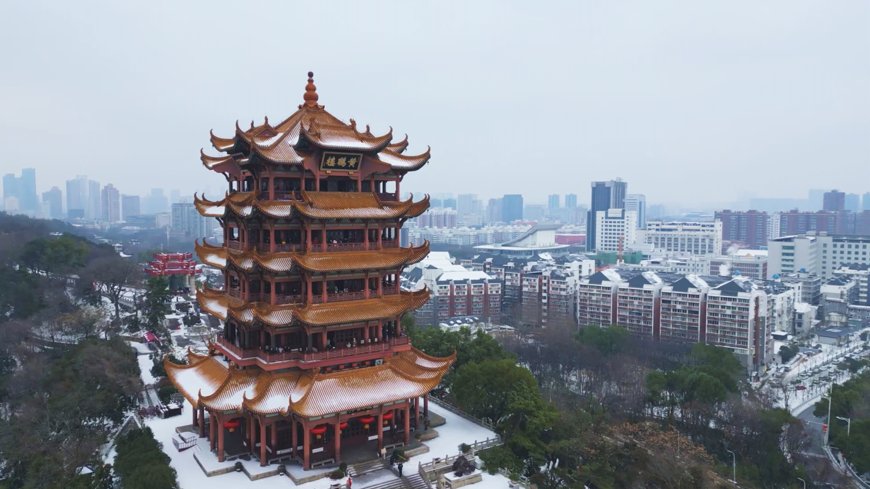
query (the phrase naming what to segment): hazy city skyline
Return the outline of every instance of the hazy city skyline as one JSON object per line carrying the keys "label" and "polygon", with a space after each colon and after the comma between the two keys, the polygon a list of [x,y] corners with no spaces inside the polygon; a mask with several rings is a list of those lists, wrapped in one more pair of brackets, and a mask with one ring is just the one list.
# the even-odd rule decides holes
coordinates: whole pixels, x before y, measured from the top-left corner
{"label": "hazy city skyline", "polygon": [[[833,188],[863,195],[870,172],[870,40],[870,6],[863,2],[750,2],[564,3],[553,9],[523,3],[448,3],[408,6],[400,3],[354,4],[276,4],[249,9],[228,4],[92,4],[16,3],[7,7],[9,25],[0,35],[5,62],[0,83],[0,137],[7,151],[0,161],[2,175],[36,167],[40,193],[83,173],[126,194],[146,195],[150,188],[180,189],[183,193],[225,187],[222,177],[203,172],[198,160],[199,147],[208,148],[208,129],[231,136],[237,118],[243,127],[266,116],[277,122],[292,113],[301,100],[307,70],[314,70],[321,103],[342,119],[353,118],[381,133],[393,122],[395,135],[412,134],[410,152],[434,151],[425,179],[410,178],[402,188],[417,193],[475,193],[484,198],[519,192],[536,204],[552,193],[578,193],[580,204],[588,205],[591,181],[620,177],[629,182],[629,192],[645,193],[649,201],[714,207],[754,196],[804,198],[809,188]],[[225,34],[227,26],[258,25],[258,32]]]}

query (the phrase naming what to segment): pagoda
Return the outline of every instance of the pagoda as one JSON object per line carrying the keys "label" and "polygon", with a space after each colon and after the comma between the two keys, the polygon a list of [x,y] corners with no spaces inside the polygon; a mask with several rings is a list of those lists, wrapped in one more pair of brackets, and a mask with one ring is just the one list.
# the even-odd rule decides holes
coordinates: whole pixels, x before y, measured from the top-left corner
{"label": "pagoda", "polygon": [[223,321],[223,332],[211,345],[209,355],[189,354],[187,366],[164,361],[168,377],[192,405],[194,429],[207,439],[220,462],[250,453],[263,465],[297,460],[304,468],[342,462],[342,449],[359,446],[373,454],[381,449],[408,444],[411,431],[428,415],[428,393],[436,387],[456,357],[434,358],[414,349],[401,325],[402,316],[427,302],[429,291],[405,292],[400,289],[400,274],[405,266],[422,260],[429,251],[428,242],[418,247],[399,247],[401,225],[428,209],[428,198],[400,200],[400,184],[405,174],[426,165],[431,154],[406,155],[407,137],[395,143],[391,131],[380,136],[333,116],[319,102],[312,76],[309,72],[302,105],[290,116],[274,126],[266,119],[262,124],[236,129],[232,139],[211,135],[211,143],[221,156],[200,155],[204,167],[224,175],[229,185],[225,197],[215,202],[195,195],[195,205],[202,215],[217,218],[223,227],[224,244],[195,243],[200,261],[224,271],[223,289],[199,289],[196,299],[203,310]]}

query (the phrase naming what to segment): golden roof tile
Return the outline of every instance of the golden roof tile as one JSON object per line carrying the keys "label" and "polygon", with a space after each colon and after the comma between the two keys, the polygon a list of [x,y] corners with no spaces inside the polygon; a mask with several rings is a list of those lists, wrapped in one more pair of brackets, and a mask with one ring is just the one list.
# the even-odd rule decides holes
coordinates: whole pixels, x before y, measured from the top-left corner
{"label": "golden roof tile", "polygon": [[[168,377],[193,405],[215,410],[245,410],[258,414],[287,414],[291,412],[304,417],[324,416],[341,412],[377,406],[382,404],[424,395],[436,387],[455,359],[455,353],[447,358],[433,359],[413,348],[385,360],[382,365],[322,374],[309,370],[296,370],[275,374],[256,369],[244,370],[230,370],[215,358],[209,357],[198,360],[191,366],[166,365]],[[420,364],[425,362],[438,363],[437,367],[425,367]]]}

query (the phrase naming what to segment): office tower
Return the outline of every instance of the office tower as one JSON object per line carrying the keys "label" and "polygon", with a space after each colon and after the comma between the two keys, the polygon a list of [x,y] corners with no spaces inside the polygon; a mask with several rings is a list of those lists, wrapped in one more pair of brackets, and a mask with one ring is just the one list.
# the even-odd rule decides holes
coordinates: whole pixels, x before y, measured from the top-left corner
{"label": "office tower", "polygon": [[137,216],[141,214],[140,205],[140,197],[137,195],[121,195],[121,216],[124,221],[129,221],[130,216]]}
{"label": "office tower", "polygon": [[590,208],[587,214],[587,229],[586,248],[590,251],[597,249],[596,227],[597,213],[600,211],[606,211],[610,209],[624,209],[627,189],[627,182],[618,179],[616,180],[591,182],[592,191]]}
{"label": "office tower", "polygon": [[646,212],[646,202],[644,194],[628,194],[625,198],[625,209],[628,211],[634,211],[637,215],[637,223],[638,229],[646,229],[647,225]]}
{"label": "office tower", "polygon": [[523,219],[523,196],[519,194],[505,194],[502,199],[502,221],[508,223]]}
{"label": "office tower", "polygon": [[26,168],[21,170],[21,174],[18,178],[13,174],[6,174],[3,178],[3,194],[6,210],[12,212],[19,212],[33,216],[37,215],[41,207],[37,198],[35,183],[35,170],[31,168]]}
{"label": "office tower", "polygon": [[845,194],[844,207],[845,211],[857,212],[860,210],[860,206],[861,198],[858,194],[853,193]]}
{"label": "office tower", "polygon": [[557,194],[552,194],[548,196],[548,207],[547,209],[550,215],[556,214],[561,208],[560,203],[560,196]]}
{"label": "office tower", "polygon": [[[769,235],[769,224],[770,218],[767,213],[755,210],[741,211],[722,210],[714,213],[714,219],[722,222],[722,237],[726,245],[735,244],[750,248],[759,248],[766,246]],[[778,222],[774,229],[779,229]]]}
{"label": "office tower", "polygon": [[88,197],[88,181],[87,176],[79,175],[74,179],[66,181],[66,186],[67,214],[69,218],[84,218]]}
{"label": "office tower", "polygon": [[47,191],[42,194],[42,200],[45,205],[47,218],[55,219],[63,219],[62,195],[62,191],[56,186]]}
{"label": "office tower", "polygon": [[87,187],[87,198],[85,210],[85,219],[97,220],[100,219],[102,212],[100,183],[92,180],[88,180]]}
{"label": "office tower", "polygon": [[102,188],[101,205],[101,220],[108,223],[118,223],[121,219],[121,205],[119,192],[112,184],[108,184]]}
{"label": "office tower", "polygon": [[845,209],[845,193],[836,190],[825,192],[823,199],[823,210],[826,211],[834,211],[832,212],[840,211]]}
{"label": "office tower", "polygon": [[157,188],[153,188],[147,196],[143,199],[142,206],[142,214],[153,214],[165,212],[169,209],[169,205],[168,200],[163,191],[163,189]]}
{"label": "office tower", "polygon": [[637,238],[637,214],[633,211],[626,211],[625,209],[614,208],[604,211],[597,211],[595,219],[595,234],[598,239],[594,251],[617,252],[624,250],[628,246],[635,242]]}
{"label": "office tower", "polygon": [[488,201],[486,213],[487,221],[488,224],[493,224],[502,221],[502,199],[497,198],[493,198]]}
{"label": "office tower", "polygon": [[577,208],[578,204],[578,199],[577,194],[566,194],[565,197],[565,207],[569,209],[573,209]]}

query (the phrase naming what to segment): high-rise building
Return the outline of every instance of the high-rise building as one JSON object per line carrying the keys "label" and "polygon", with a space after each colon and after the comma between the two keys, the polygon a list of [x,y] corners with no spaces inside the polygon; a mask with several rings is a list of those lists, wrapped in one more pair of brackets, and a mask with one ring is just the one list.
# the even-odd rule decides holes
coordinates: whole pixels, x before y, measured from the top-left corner
{"label": "high-rise building", "polygon": [[[36,193],[35,178],[35,170],[31,168],[26,168],[21,170],[21,175],[17,177],[13,174],[6,174],[3,178],[3,198],[6,205],[7,211],[13,211],[35,216],[40,213],[41,207]],[[15,209],[11,209],[12,205]]]}
{"label": "high-rise building", "polygon": [[598,245],[598,240],[596,234],[596,227],[597,213],[600,211],[606,211],[610,209],[624,209],[625,205],[625,198],[627,191],[627,182],[618,179],[610,181],[600,181],[592,182],[591,187],[591,204],[587,216],[587,229],[586,246],[587,250],[596,250]]}
{"label": "high-rise building", "polygon": [[142,200],[142,214],[154,214],[169,211],[169,202],[162,188],[152,188],[149,194]]}
{"label": "high-rise building", "polygon": [[714,219],[722,222],[722,237],[726,247],[733,244],[750,248],[760,248],[766,245],[768,238],[769,218],[768,213],[756,210],[742,211],[721,210],[714,213]]}
{"label": "high-rise building", "polygon": [[64,216],[62,202],[63,202],[62,191],[56,186],[42,194],[42,200],[45,206],[47,218],[56,219],[62,219]]}
{"label": "high-rise building", "polygon": [[494,224],[498,222],[502,222],[502,199],[498,198],[491,198],[488,202],[486,212],[486,219],[488,224]]}
{"label": "high-rise building", "polygon": [[195,203],[174,203],[171,207],[171,231],[175,236],[192,238],[209,237],[211,234],[210,227],[210,220],[200,215],[194,204]]}
{"label": "high-rise building", "polygon": [[578,198],[577,194],[566,194],[565,197],[565,207],[568,209],[576,209],[578,205]]}
{"label": "high-rise building", "polygon": [[140,197],[137,195],[121,195],[121,216],[123,221],[129,222],[130,217],[141,215],[140,202]]}
{"label": "high-rise building", "polygon": [[[403,222],[424,212],[429,203],[401,201],[398,190],[377,192],[428,162],[430,154],[397,156],[406,143],[391,143],[391,135],[374,136],[341,121],[324,110],[310,74],[303,103],[298,111],[273,128],[268,122],[230,138],[211,137],[213,145],[224,153],[221,157],[203,156],[204,162],[229,161],[246,171],[273,196],[279,177],[303,188],[306,181],[316,184],[302,196],[292,193],[268,201],[255,192],[233,192],[219,203],[197,198],[195,204],[206,217],[220,217],[227,239],[224,246],[200,245],[195,248],[202,261],[223,271],[226,285],[221,291],[205,287],[196,294],[201,310],[223,321],[223,331],[211,345],[225,359],[189,353],[187,366],[164,361],[167,377],[192,405],[200,437],[208,436],[219,463],[234,449],[258,457],[261,465],[277,464],[288,458],[300,461],[303,471],[325,464],[340,464],[349,451],[376,453],[391,443],[407,445],[428,414],[428,395],[453,363],[453,357],[440,358],[422,354],[412,346],[400,319],[429,300],[429,290],[402,291],[400,277],[404,266],[421,261],[429,252],[428,246],[401,249],[398,242]],[[362,192],[346,183],[360,177],[372,185]],[[257,143],[275,140],[282,143],[276,148]],[[246,150],[252,142],[265,149]],[[249,440],[245,449],[239,440]]]}
{"label": "high-rise building", "polygon": [[550,215],[555,214],[561,208],[560,203],[560,196],[557,194],[552,194],[548,196],[548,211]]}
{"label": "high-rise building", "polygon": [[637,240],[637,214],[633,211],[628,211],[618,208],[613,208],[606,211],[597,211],[595,219],[595,233],[597,240],[594,251],[607,252],[618,252],[624,250]]}
{"label": "high-rise building", "polygon": [[502,221],[508,223],[523,219],[523,196],[519,194],[505,194],[502,199]]}
{"label": "high-rise building", "polygon": [[101,198],[102,196],[100,185],[100,183],[92,180],[88,180],[88,189],[87,202],[85,210],[85,218],[88,219],[97,220],[101,218],[102,212]]}
{"label": "high-rise building", "polygon": [[646,200],[644,194],[628,194],[625,198],[625,209],[628,211],[632,211],[636,212],[638,229],[646,229],[647,225],[646,210]]}
{"label": "high-rise building", "polygon": [[868,192],[863,194],[862,199],[862,210],[866,210],[864,211],[870,210],[870,192]]}
{"label": "high-rise building", "polygon": [[101,220],[108,223],[116,223],[121,221],[121,210],[120,193],[112,184],[108,184],[102,188],[101,203]]}
{"label": "high-rise building", "polygon": [[69,218],[84,218],[85,212],[88,202],[88,181],[87,176],[79,175],[74,179],[66,181],[66,186],[67,214]]}
{"label": "high-rise building", "polygon": [[837,190],[832,190],[824,193],[823,202],[823,209],[821,210],[835,212],[845,210],[845,193]]}
{"label": "high-rise building", "polygon": [[857,194],[853,193],[849,193],[845,195],[844,206],[844,210],[852,212],[857,212],[860,210],[861,200],[861,196]]}

